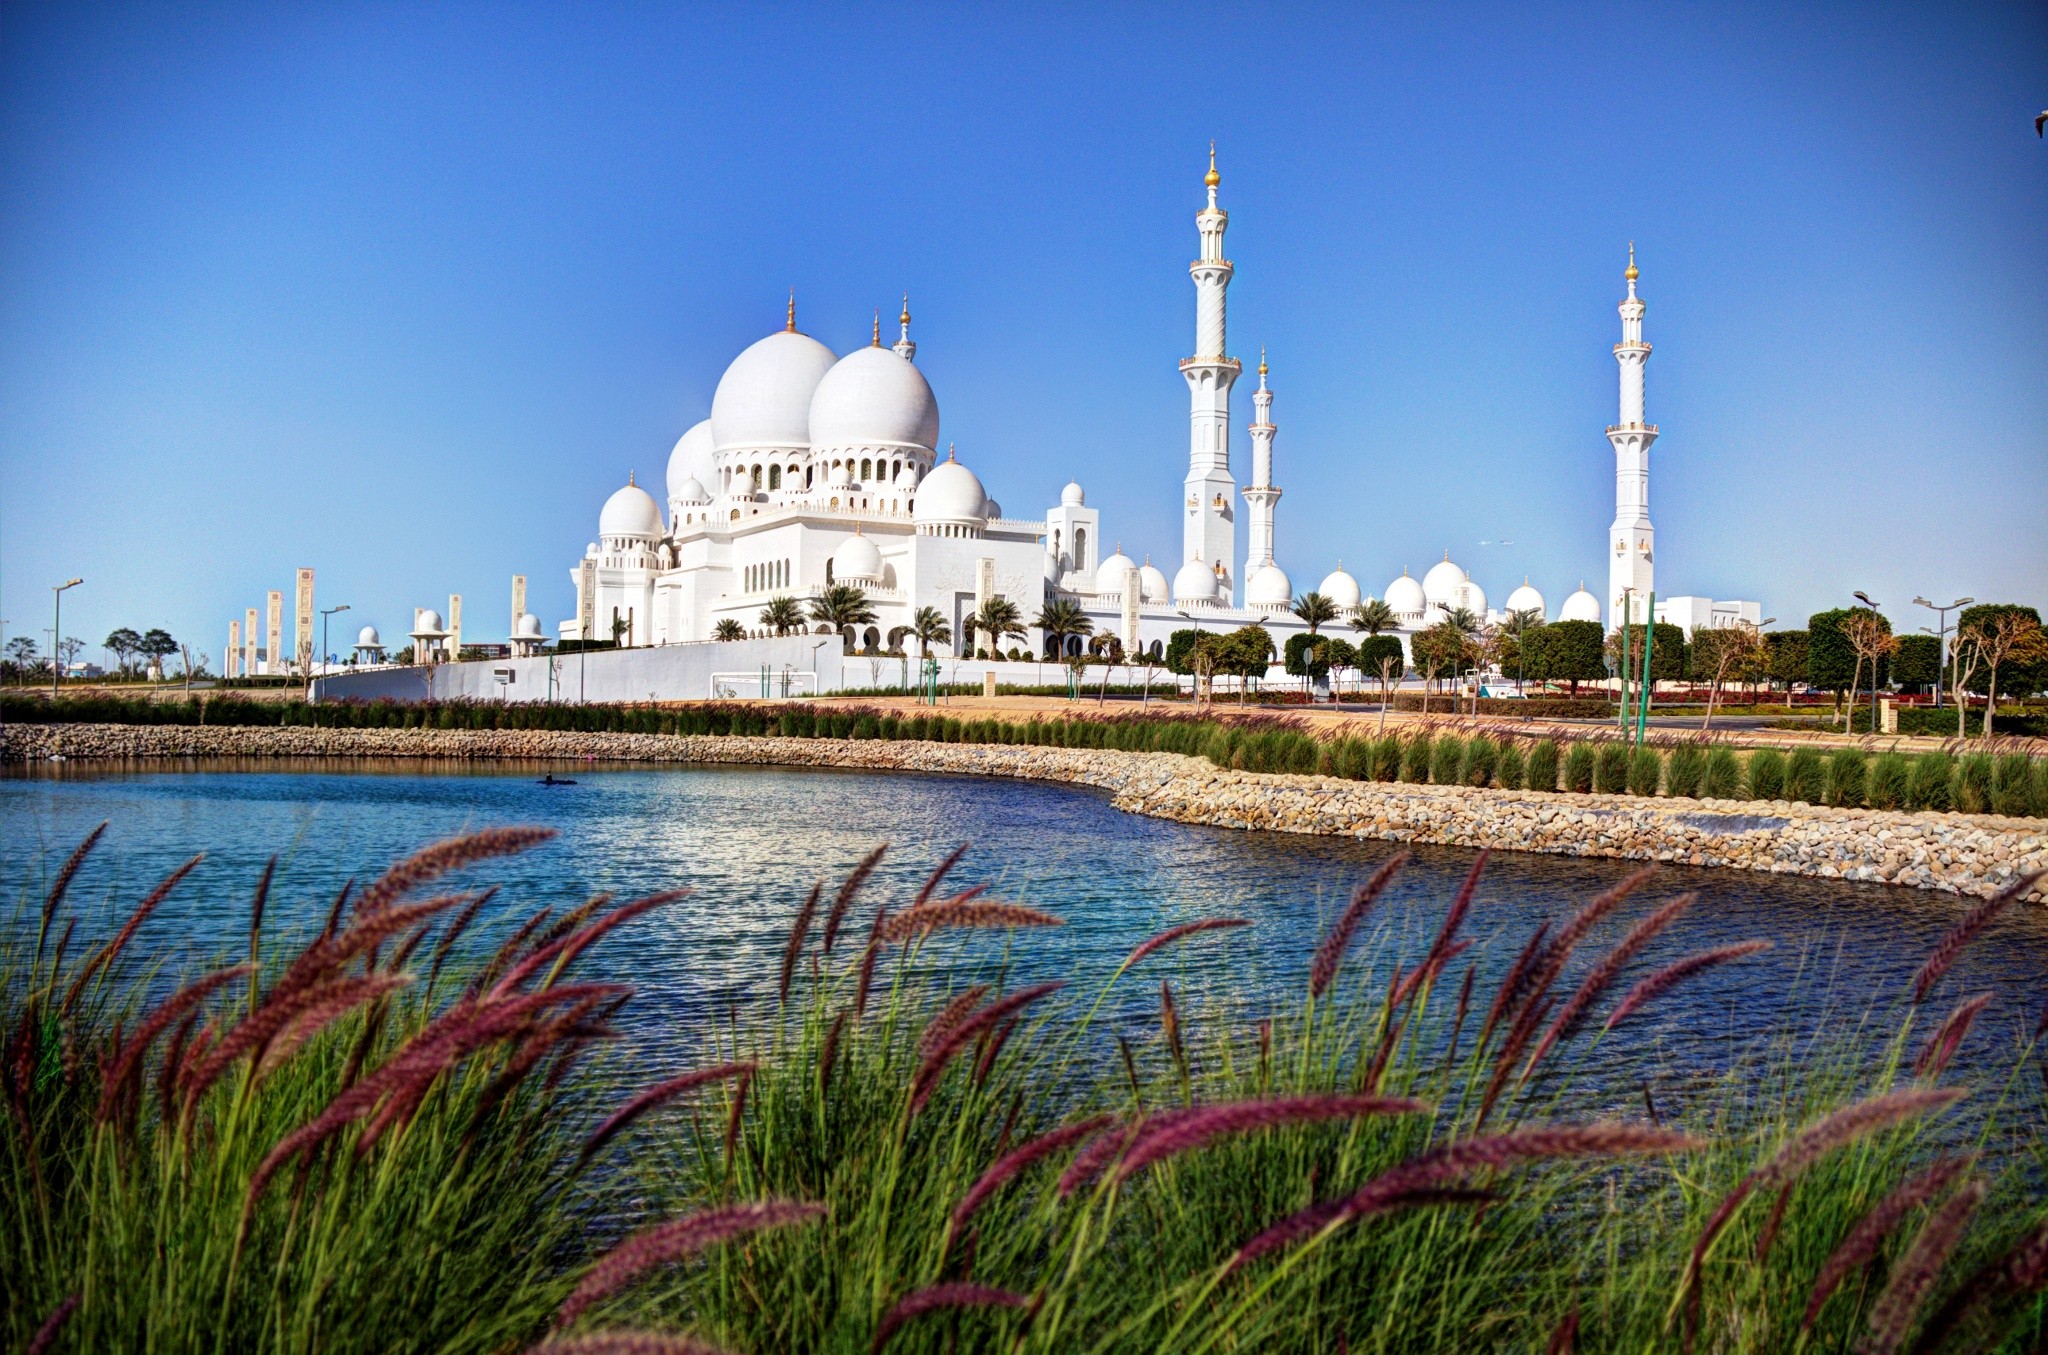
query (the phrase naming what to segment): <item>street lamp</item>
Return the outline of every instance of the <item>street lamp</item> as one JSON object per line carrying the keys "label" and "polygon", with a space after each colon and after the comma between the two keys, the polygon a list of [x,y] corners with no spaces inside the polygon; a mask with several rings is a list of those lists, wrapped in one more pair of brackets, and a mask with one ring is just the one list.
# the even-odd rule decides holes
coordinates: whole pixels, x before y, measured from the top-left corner
{"label": "street lamp", "polygon": [[330,660],[328,633],[328,619],[335,613],[351,610],[347,603],[321,610],[322,620],[321,668],[323,674]]}
{"label": "street lamp", "polygon": [[[1875,734],[1879,732],[1878,719],[1878,669],[1879,655],[1874,654],[1872,660],[1871,723],[1870,733]],[[1856,599],[1872,611],[1874,620],[1877,618],[1879,605],[1868,597],[1865,592],[1858,590],[1852,594]]]}
{"label": "street lamp", "polygon": [[1938,612],[1939,630],[1921,627],[1922,633],[1936,634],[1938,642],[1938,676],[1936,684],[1935,709],[1941,709],[1943,683],[1939,676],[1939,671],[1947,665],[1945,637],[1949,630],[1945,613],[1973,604],[1975,600],[1971,597],[1961,598],[1945,606],[1938,605],[1921,596],[1916,596],[1914,603]]}
{"label": "street lamp", "polygon": [[82,578],[73,578],[62,584],[53,586],[54,597],[52,647],[52,700],[58,697],[58,686],[61,674],[63,642],[61,623],[61,596],[63,592],[82,583]]}

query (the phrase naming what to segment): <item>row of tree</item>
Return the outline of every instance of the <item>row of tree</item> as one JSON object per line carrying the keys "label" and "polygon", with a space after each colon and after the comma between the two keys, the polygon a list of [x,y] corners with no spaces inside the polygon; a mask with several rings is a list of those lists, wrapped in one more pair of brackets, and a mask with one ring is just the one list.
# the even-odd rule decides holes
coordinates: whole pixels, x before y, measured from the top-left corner
{"label": "row of tree", "polygon": [[[111,631],[102,646],[113,658],[116,673],[128,678],[146,669],[161,673],[164,659],[179,652],[179,643],[162,628],[152,628],[142,632],[124,627]],[[8,639],[4,653],[11,676],[25,677],[38,671],[49,672],[50,660],[42,652],[36,640],[25,634]],[[66,636],[56,644],[56,661],[60,667],[68,667],[85,647],[85,643],[76,637]]]}

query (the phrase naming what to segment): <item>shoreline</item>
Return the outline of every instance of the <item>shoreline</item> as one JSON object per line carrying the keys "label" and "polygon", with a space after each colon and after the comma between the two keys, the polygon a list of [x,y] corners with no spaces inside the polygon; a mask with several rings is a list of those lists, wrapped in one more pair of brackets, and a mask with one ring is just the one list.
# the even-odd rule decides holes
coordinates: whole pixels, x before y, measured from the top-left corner
{"label": "shoreline", "polygon": [[[637,763],[785,765],[980,775],[1090,786],[1110,792],[1115,808],[1162,819],[1225,828],[1673,863],[1875,883],[1976,897],[1993,895],[2023,873],[2048,868],[2048,823],[1999,816],[1841,809],[1787,802],[1695,800],[1342,780],[1326,776],[1234,772],[1184,754],[895,740],[603,733],[539,730],[344,729],[302,726],[11,725],[0,728],[0,763],[154,761],[189,758],[429,759],[458,761],[559,760]],[[2048,881],[2038,881],[2023,899],[2048,903]]]}

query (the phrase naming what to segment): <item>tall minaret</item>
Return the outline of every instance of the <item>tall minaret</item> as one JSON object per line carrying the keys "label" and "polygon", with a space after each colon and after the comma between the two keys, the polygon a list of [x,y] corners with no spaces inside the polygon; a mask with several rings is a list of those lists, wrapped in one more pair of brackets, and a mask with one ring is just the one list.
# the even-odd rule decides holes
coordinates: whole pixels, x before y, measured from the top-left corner
{"label": "tall minaret", "polygon": [[1242,366],[1226,354],[1225,295],[1234,267],[1222,256],[1227,214],[1217,205],[1218,175],[1212,142],[1206,184],[1208,202],[1197,218],[1202,253],[1190,267],[1198,299],[1195,355],[1179,364],[1188,385],[1191,402],[1190,470],[1185,482],[1184,561],[1211,561],[1218,571],[1221,604],[1234,604],[1237,581],[1228,573],[1235,556],[1234,531],[1235,480],[1230,468],[1229,395]]}
{"label": "tall minaret", "polygon": [[1652,347],[1641,337],[1645,304],[1636,295],[1637,270],[1632,241],[1625,276],[1629,292],[1619,307],[1623,331],[1622,340],[1613,350],[1620,369],[1619,422],[1606,431],[1616,456],[1616,516],[1609,535],[1610,580],[1607,601],[1609,630],[1621,626],[1624,589],[1632,591],[1628,620],[1637,625],[1648,619],[1648,602],[1653,586],[1654,533],[1648,513],[1649,451],[1658,435],[1657,426],[1645,423],[1644,370]]}
{"label": "tall minaret", "polygon": [[914,360],[917,346],[910,336],[911,315],[908,309],[907,292],[903,298],[903,307],[899,317],[900,337],[892,349],[897,355],[908,361]]}
{"label": "tall minaret", "polygon": [[1272,394],[1267,385],[1268,366],[1262,347],[1259,368],[1259,385],[1253,396],[1255,419],[1248,429],[1252,444],[1252,483],[1242,492],[1249,505],[1247,553],[1244,578],[1249,579],[1261,568],[1274,563],[1274,508],[1283,491],[1272,484],[1272,443],[1277,430],[1270,417]]}

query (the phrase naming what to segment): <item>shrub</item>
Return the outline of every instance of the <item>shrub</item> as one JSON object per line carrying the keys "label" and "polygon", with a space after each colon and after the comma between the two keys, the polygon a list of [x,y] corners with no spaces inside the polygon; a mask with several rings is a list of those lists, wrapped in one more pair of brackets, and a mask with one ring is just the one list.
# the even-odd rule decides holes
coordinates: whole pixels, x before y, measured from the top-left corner
{"label": "shrub", "polygon": [[1817,750],[1810,748],[1800,748],[1793,752],[1787,763],[1785,795],[1787,799],[1813,804],[1824,804],[1826,776],[1825,761]]}
{"label": "shrub", "polygon": [[1743,783],[1741,764],[1733,751],[1725,746],[1715,746],[1708,751],[1705,758],[1699,792],[1701,799],[1742,799]]}
{"label": "shrub", "polygon": [[1866,773],[1864,793],[1866,803],[1873,809],[1892,810],[1903,808],[1909,801],[1912,764],[1906,756],[1895,751],[1886,751],[1872,760]]}
{"label": "shrub", "polygon": [[1787,762],[1784,753],[1776,749],[1767,748],[1755,751],[1749,756],[1747,764],[1749,799],[1777,801],[1787,799]]}
{"label": "shrub", "polygon": [[2032,760],[2024,754],[2013,753],[2001,756],[1996,761],[1993,774],[1992,805],[1993,813],[2022,818],[2032,813]]}
{"label": "shrub", "polygon": [[1433,739],[1427,731],[1417,733],[1407,741],[1403,749],[1400,776],[1401,781],[1411,783],[1422,783],[1428,781]]}
{"label": "shrub", "polygon": [[1519,790],[1525,787],[1525,757],[1518,742],[1510,741],[1502,746],[1499,752],[1496,778],[1498,785],[1504,789]]}
{"label": "shrub", "polygon": [[1631,759],[1628,745],[1617,741],[1607,741],[1599,744],[1595,755],[1594,788],[1601,793],[1620,794],[1627,792]]}
{"label": "shrub", "polygon": [[1844,808],[1860,807],[1865,799],[1866,757],[1860,749],[1837,748],[1826,760],[1823,789],[1824,802],[1830,806]]}
{"label": "shrub", "polygon": [[1373,742],[1370,774],[1373,780],[1383,782],[1393,782],[1400,778],[1403,747],[1402,740],[1396,735],[1387,735]]}
{"label": "shrub", "polygon": [[1649,797],[1658,793],[1663,771],[1663,759],[1656,749],[1646,746],[1639,746],[1630,756],[1627,775],[1627,789],[1630,794]]}
{"label": "shrub", "polygon": [[1499,760],[1499,746],[1492,740],[1484,736],[1474,737],[1467,745],[1464,754],[1461,778],[1464,784],[1476,787],[1484,787],[1493,783]]}
{"label": "shrub", "polygon": [[1597,762],[1594,748],[1590,743],[1574,741],[1565,757],[1562,772],[1562,785],[1564,790],[1575,793],[1589,793],[1595,789]]}
{"label": "shrub", "polygon": [[1699,747],[1687,744],[1679,746],[1670,753],[1666,766],[1666,793],[1672,797],[1699,798],[1704,777],[1706,757]]}
{"label": "shrub", "polygon": [[1558,790],[1559,762],[1559,751],[1557,743],[1549,738],[1537,742],[1529,752],[1524,777],[1526,787],[1533,790],[1554,791]]}
{"label": "shrub", "polygon": [[1957,766],[1955,780],[1955,807],[1963,813],[1980,814],[1992,812],[1992,805],[1995,762],[1991,755],[1984,753],[1971,753],[1960,759]]}
{"label": "shrub", "polygon": [[1460,779],[1464,750],[1464,739],[1453,735],[1445,735],[1435,738],[1429,765],[1430,781],[1435,784],[1456,784]]}
{"label": "shrub", "polygon": [[1945,811],[1952,809],[1954,804],[1953,785],[1955,767],[1953,759],[1945,752],[1927,752],[1913,759],[1908,791],[1907,807],[1914,810]]}

